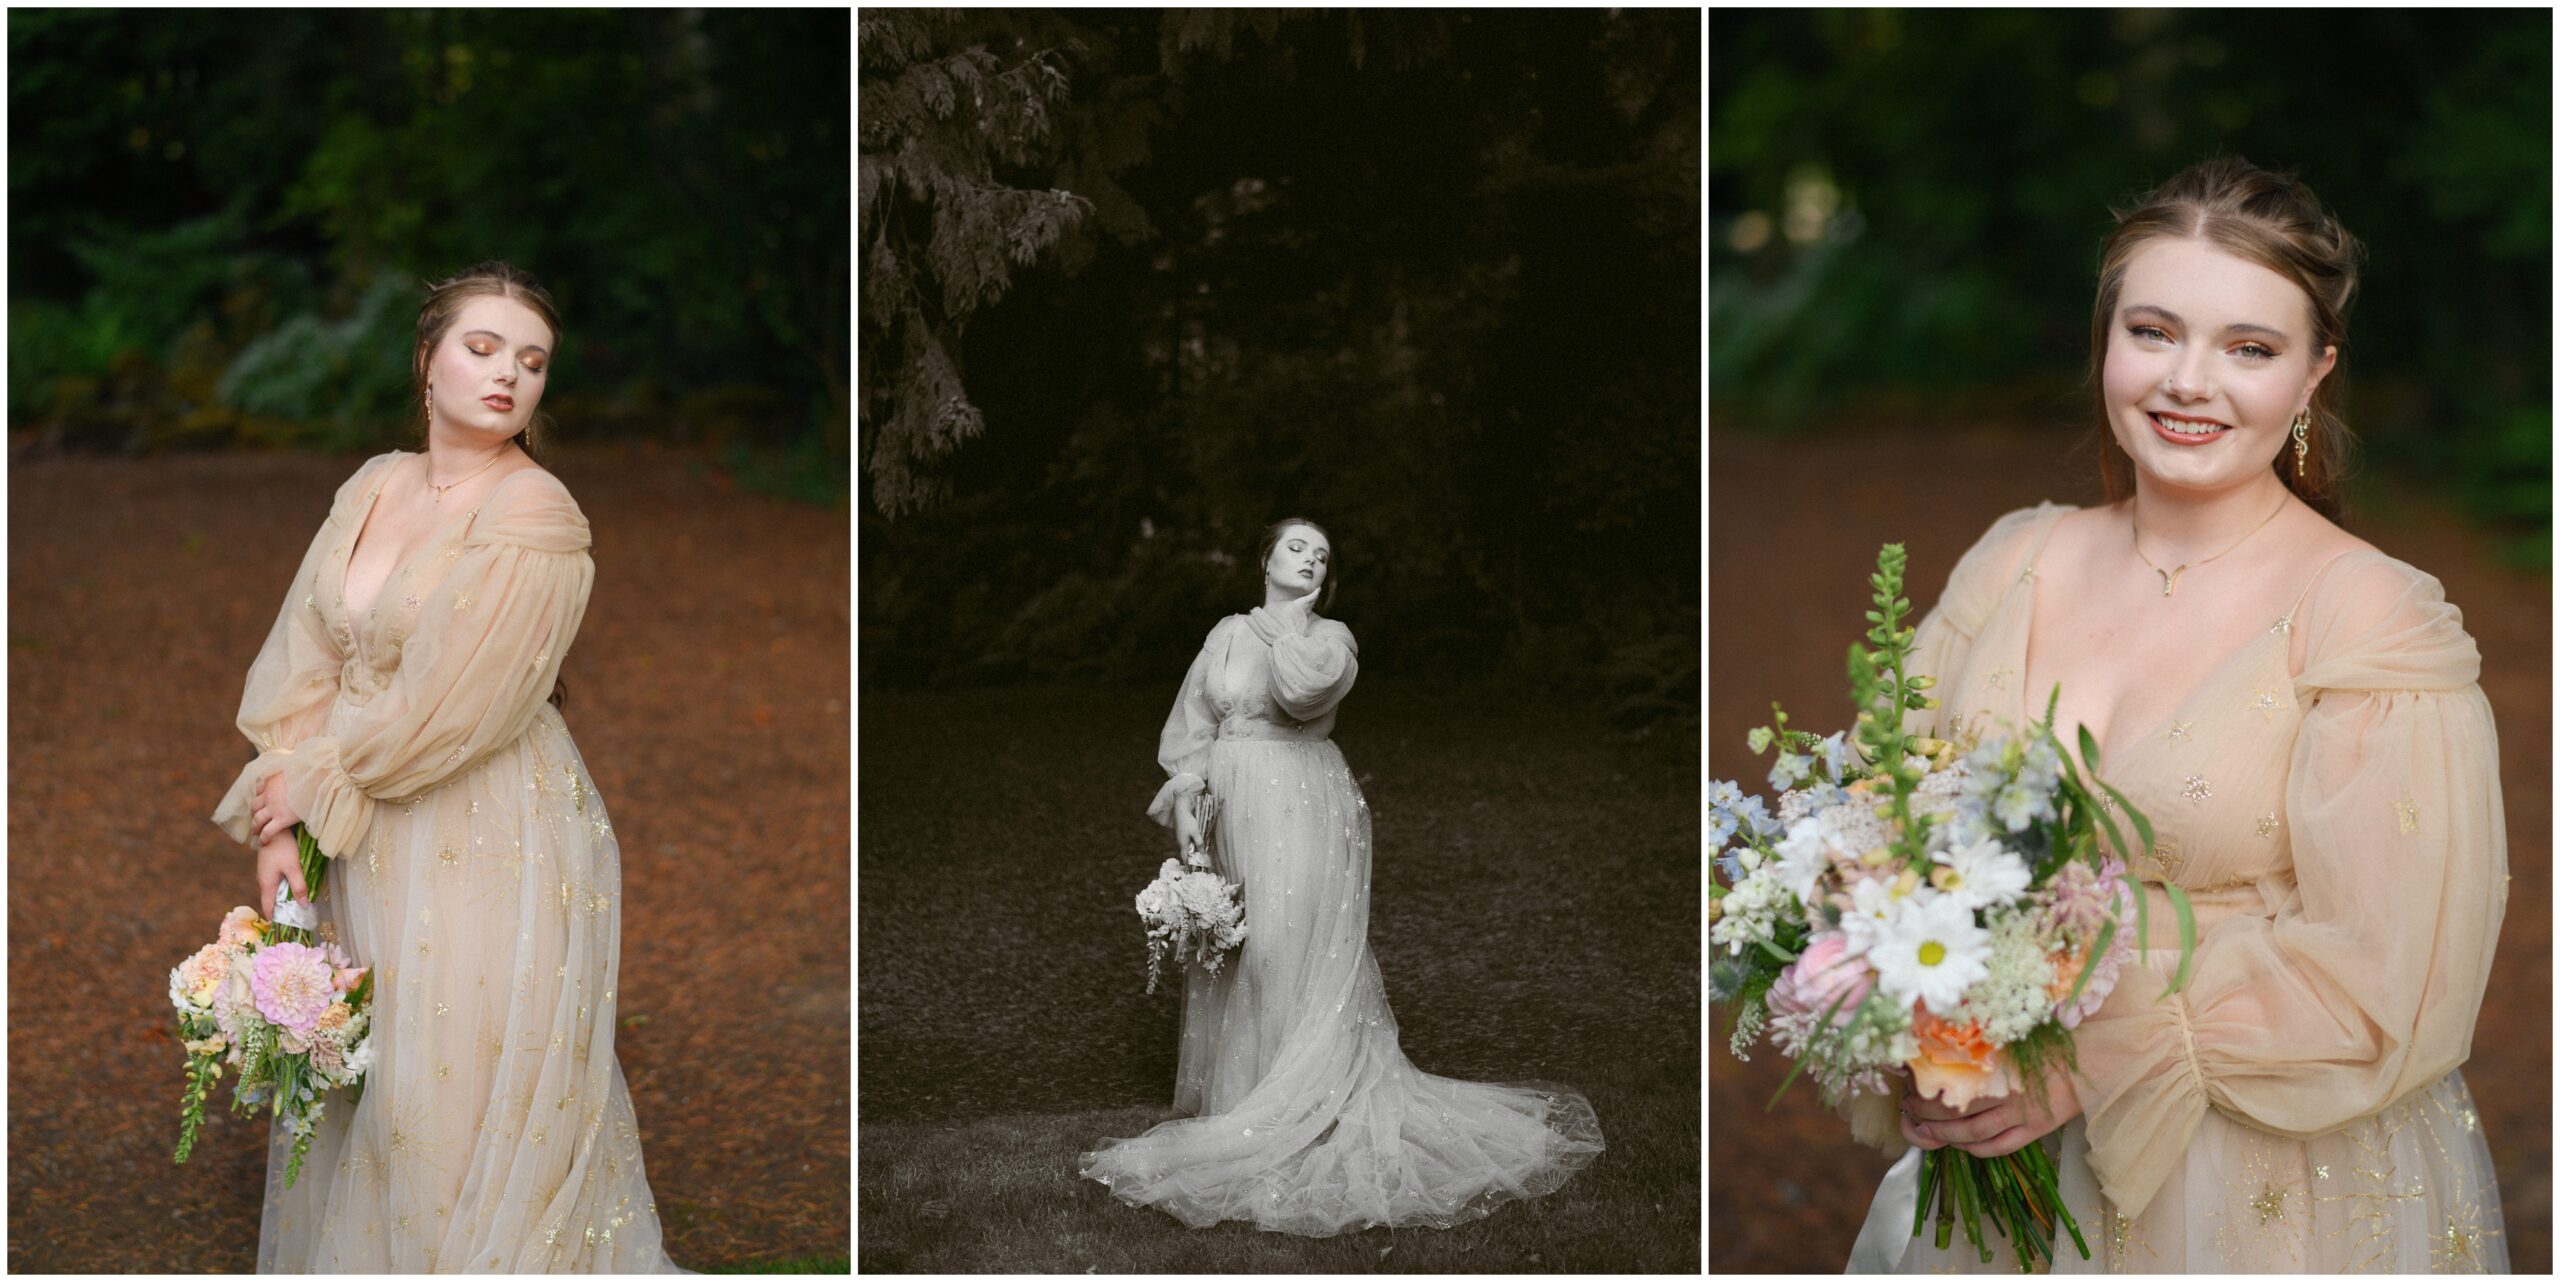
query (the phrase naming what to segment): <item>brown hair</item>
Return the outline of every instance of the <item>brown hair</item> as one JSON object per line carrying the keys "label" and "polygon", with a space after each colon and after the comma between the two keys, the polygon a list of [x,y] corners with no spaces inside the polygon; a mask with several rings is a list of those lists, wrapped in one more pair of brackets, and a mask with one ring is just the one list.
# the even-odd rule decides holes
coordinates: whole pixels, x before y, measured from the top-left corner
{"label": "brown hair", "polygon": [[1268,562],[1283,533],[1292,526],[1305,526],[1325,537],[1329,550],[1322,596],[1316,604],[1318,610],[1329,609],[1338,587],[1338,548],[1334,548],[1331,536],[1320,524],[1302,517],[1288,517],[1266,527],[1259,540],[1259,553],[1256,560],[1256,573],[1258,578],[1267,574]]}
{"label": "brown hair", "polygon": [[[464,304],[474,297],[494,296],[514,298],[535,312],[552,332],[553,362],[564,339],[551,295],[529,274],[503,261],[491,260],[471,266],[444,280],[430,283],[418,318],[418,345],[412,350],[413,403],[419,407],[419,431],[426,431],[427,358],[450,328]],[[536,447],[540,434],[554,425],[539,409],[515,439],[530,453]]]}
{"label": "brown hair", "polygon": [[[2341,359],[2311,393],[2304,474],[2297,480],[2290,440],[2273,461],[2278,478],[2303,501],[2335,520],[2342,513],[2344,480],[2354,440],[2337,408],[2342,398],[2346,316],[2356,292],[2365,249],[2291,172],[2269,172],[2237,156],[2215,157],[2190,166],[2142,197],[2130,211],[2111,209],[2117,225],[2102,244],[2091,333],[2090,374],[2092,386],[2103,389],[2103,368],[2127,264],[2134,251],[2154,240],[2196,238],[2284,277],[2305,294],[2313,332],[2308,352],[2315,363],[2323,349],[2337,347]],[[2133,492],[2133,465],[2109,428],[2103,404],[2098,432],[2101,478],[2110,503]]]}

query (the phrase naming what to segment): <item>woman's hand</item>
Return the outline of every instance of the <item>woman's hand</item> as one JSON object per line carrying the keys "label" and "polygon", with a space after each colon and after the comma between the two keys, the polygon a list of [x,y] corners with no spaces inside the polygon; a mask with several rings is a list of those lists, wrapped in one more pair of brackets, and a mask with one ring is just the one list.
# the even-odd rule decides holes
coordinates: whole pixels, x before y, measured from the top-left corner
{"label": "woman's hand", "polygon": [[1322,591],[1320,583],[1302,594],[1289,598],[1276,606],[1268,607],[1275,620],[1291,635],[1304,636],[1308,630],[1315,602]]}
{"label": "woman's hand", "polygon": [[298,843],[289,833],[262,841],[257,850],[256,875],[260,893],[261,916],[273,921],[277,886],[280,882],[291,884],[294,901],[309,903],[309,894],[301,867]]}
{"label": "woman's hand", "polygon": [[1186,864],[1197,864],[1196,855],[1203,844],[1203,826],[1197,807],[1200,793],[1196,791],[1178,800],[1174,807],[1175,827],[1181,856]]}
{"label": "woman's hand", "polygon": [[2046,1105],[2040,1109],[2024,1090],[2001,1096],[1985,1096],[1974,1101],[1970,1111],[1959,1111],[1927,1096],[1915,1094],[1907,1077],[1903,1084],[1901,1132],[1906,1141],[1927,1151],[1951,1145],[1979,1158],[1994,1158],[2017,1151],[2080,1114],[2080,1107],[2069,1071],[2057,1064],[2045,1075]]}
{"label": "woman's hand", "polygon": [[251,817],[255,834],[254,841],[262,848],[280,834],[287,834],[301,820],[286,799],[281,771],[269,774],[261,783]]}

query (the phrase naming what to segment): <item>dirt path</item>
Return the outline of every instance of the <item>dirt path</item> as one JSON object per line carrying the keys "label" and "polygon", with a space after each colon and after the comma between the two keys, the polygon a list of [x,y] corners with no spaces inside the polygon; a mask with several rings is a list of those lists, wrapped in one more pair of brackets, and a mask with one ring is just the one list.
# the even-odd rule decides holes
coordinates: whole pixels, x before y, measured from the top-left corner
{"label": "dirt path", "polygon": [[[1723,433],[1714,443],[1710,466],[1710,682],[1707,724],[1709,774],[1763,793],[1767,760],[1750,755],[1743,737],[1777,699],[1808,729],[1846,724],[1845,648],[1865,630],[1866,580],[1879,543],[1901,540],[1910,548],[1909,594],[1918,610],[1931,605],[1958,557],[1996,515],[2043,500],[2094,502],[2095,482],[2071,470],[2064,441],[2050,434],[1986,431],[1975,433],[1899,433],[1770,444]],[[2483,685],[2496,711],[2513,883],[2491,988],[2465,1076],[2478,1100],[2500,1180],[2512,1268],[2519,1274],[2550,1269],[2549,944],[2551,594],[2548,576],[2494,565],[2488,541],[2443,511],[2410,499],[2371,502],[2350,527],[2386,551],[2439,577],[2483,653]],[[1838,1271],[1889,1158],[1856,1146],[1801,1082],[1771,1112],[1761,1109],[1785,1075],[1786,1061],[1766,1047],[1743,1065],[1721,1048],[1722,1012],[1710,1032],[1710,1269],[1741,1271]]]}
{"label": "dirt path", "polygon": [[[214,1112],[189,1164],[171,1165],[182,1063],[164,993],[166,968],[208,939],[223,910],[253,899],[249,857],[206,821],[247,751],[230,723],[244,678],[296,563],[355,458],[190,456],[146,460],[44,459],[10,468],[9,1268],[37,1272],[247,1272],[254,1267],[267,1124]],[[845,516],[738,493],[696,454],[582,449],[550,460],[593,523],[597,585],[567,670],[567,717],[613,813],[625,860],[620,1059],[630,1083],[671,1257],[699,1269],[848,1248],[848,525]]]}

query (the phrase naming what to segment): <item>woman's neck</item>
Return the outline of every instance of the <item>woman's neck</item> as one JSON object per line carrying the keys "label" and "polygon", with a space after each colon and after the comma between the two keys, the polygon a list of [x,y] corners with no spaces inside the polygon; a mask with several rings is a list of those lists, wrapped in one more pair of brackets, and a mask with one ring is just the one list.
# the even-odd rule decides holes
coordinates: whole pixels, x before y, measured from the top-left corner
{"label": "woman's neck", "polygon": [[2269,516],[2291,500],[2287,489],[2270,471],[2249,484],[2216,491],[2183,490],[2152,485],[2137,478],[2134,497],[2128,501],[2134,526],[2139,527],[2142,551],[2165,565],[2218,554],[2270,523]]}
{"label": "woman's neck", "polygon": [[1306,594],[1266,581],[1265,608],[1275,608],[1293,601]]}
{"label": "woman's neck", "polygon": [[512,447],[512,438],[502,438],[493,443],[470,439],[459,431],[431,431],[423,455],[427,477],[432,484],[445,485],[476,473]]}

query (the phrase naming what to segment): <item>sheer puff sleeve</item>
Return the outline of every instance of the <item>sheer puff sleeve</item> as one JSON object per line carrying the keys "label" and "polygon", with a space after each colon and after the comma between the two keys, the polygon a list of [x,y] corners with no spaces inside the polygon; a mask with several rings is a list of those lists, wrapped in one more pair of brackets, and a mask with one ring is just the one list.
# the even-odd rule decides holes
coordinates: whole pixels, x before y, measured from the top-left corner
{"label": "sheer puff sleeve", "polygon": [[1333,711],[1352,688],[1357,676],[1357,645],[1348,627],[1335,620],[1319,619],[1307,634],[1299,635],[1280,624],[1267,608],[1257,608],[1247,618],[1258,636],[1270,645],[1270,694],[1273,704],[1288,716],[1302,722],[1315,720]]}
{"label": "sheer puff sleeve", "polygon": [[345,655],[329,635],[317,605],[325,565],[366,492],[396,455],[387,453],[366,462],[342,484],[289,585],[282,608],[249,671],[235,724],[259,753],[236,778],[216,812],[215,821],[237,840],[249,840],[248,818],[258,788],[292,749],[320,731],[336,698]]}
{"label": "sheer puff sleeve", "polygon": [[2161,1001],[2167,978],[2151,967],[2129,966],[2101,1010],[2077,1029],[2079,1080],[2093,1167],[2102,1191],[2127,1216],[2139,1216],[2211,1108],[2259,1129],[2307,1141],[2383,1110],[2466,1060],[2505,908],[2506,848],[2496,740],[2490,708],[2477,683],[2479,653],[2435,579],[2378,553],[2353,552],[2293,624],[2309,630],[2297,690],[2310,701],[2293,744],[2286,801],[2295,883],[2268,917],[2234,916],[2211,927],[2197,943],[2187,989]]}
{"label": "sheer puff sleeve", "polygon": [[[286,798],[325,851],[335,856],[360,847],[379,804],[422,794],[512,745],[527,732],[554,683],[585,609],[593,574],[588,524],[558,480],[542,474],[509,483],[475,519],[449,572],[421,608],[419,626],[403,645],[399,664],[381,691],[349,718],[340,734],[302,740],[273,767],[284,777]],[[246,805],[218,813],[215,820],[240,841],[252,839]]]}
{"label": "sheer puff sleeve", "polygon": [[1160,738],[1158,761],[1169,777],[1148,807],[1148,816],[1169,830],[1175,823],[1174,807],[1204,789],[1209,754],[1221,717],[1207,688],[1208,673],[1221,640],[1235,621],[1232,617],[1213,627],[1186,675]]}
{"label": "sheer puff sleeve", "polygon": [[[1954,679],[2011,580],[2026,560],[2033,530],[2040,518],[2073,510],[2062,505],[2047,503],[2012,511],[1998,518],[1960,558],[1938,599],[1916,626],[1906,672],[1933,677],[1943,691]],[[1905,728],[1915,733],[1938,734],[1939,708],[1907,712]]]}

